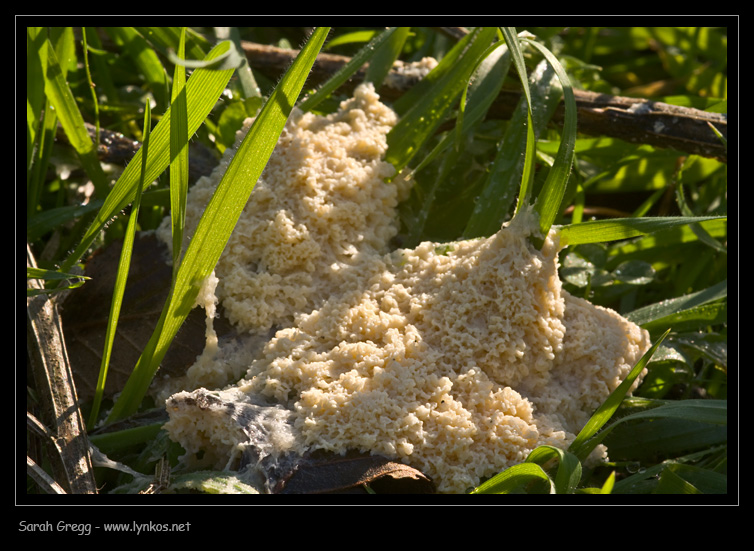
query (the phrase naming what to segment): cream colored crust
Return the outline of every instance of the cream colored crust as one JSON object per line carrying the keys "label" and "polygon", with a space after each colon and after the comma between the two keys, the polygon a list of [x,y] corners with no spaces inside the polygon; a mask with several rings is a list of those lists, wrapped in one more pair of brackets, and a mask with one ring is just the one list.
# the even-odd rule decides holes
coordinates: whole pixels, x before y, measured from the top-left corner
{"label": "cream colored crust", "polygon": [[[289,450],[325,449],[337,452],[358,449],[404,460],[434,478],[440,492],[463,492],[484,478],[520,461],[539,444],[567,446],[591,414],[624,377],[649,346],[648,334],[615,313],[567,294],[558,278],[558,235],[552,230],[540,252],[527,239],[537,227],[535,214],[523,212],[492,237],[448,244],[423,243],[413,249],[389,252],[389,242],[396,232],[396,206],[403,191],[385,180],[394,173],[384,160],[385,137],[396,118],[368,85],[362,85],[334,116],[293,115],[216,269],[217,294],[232,322],[251,333],[281,327],[259,355],[247,358],[249,368],[244,381],[228,390],[234,396],[264,396],[291,410]],[[218,463],[226,463],[245,437],[233,424],[180,404],[183,394],[172,400],[171,420],[165,427],[188,450],[212,448]],[[197,217],[214,184],[207,178],[190,195],[190,218]],[[204,369],[218,369],[210,361]]]}

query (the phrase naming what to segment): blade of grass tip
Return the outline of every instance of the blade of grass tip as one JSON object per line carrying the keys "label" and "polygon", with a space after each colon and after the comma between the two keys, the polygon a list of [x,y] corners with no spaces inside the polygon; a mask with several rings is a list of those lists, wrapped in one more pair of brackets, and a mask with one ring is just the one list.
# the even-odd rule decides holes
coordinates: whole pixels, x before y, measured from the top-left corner
{"label": "blade of grass tip", "polygon": [[[577,115],[575,98],[570,81],[564,69],[558,60],[549,50],[539,43],[529,39],[525,39],[526,43],[531,45],[541,52],[556,72],[562,86],[565,111],[564,123],[559,148],[552,166],[549,171],[544,185],[535,203],[534,209],[540,214],[540,230],[543,236],[547,235],[559,212],[574,159],[577,127]],[[540,248],[544,240],[536,238]]]}
{"label": "blade of grass tip", "polygon": [[[104,392],[115,335],[129,271],[142,195],[142,186],[137,186],[132,208],[125,231],[121,253],[117,271],[115,285],[106,330],[105,343],[88,425],[89,429],[93,428],[97,421]],[[141,178],[145,177],[148,155],[149,139],[151,123],[151,111],[148,99],[145,103],[145,108],[142,149]]]}
{"label": "blade of grass tip", "polygon": [[330,95],[334,91],[344,83],[363,65],[372,58],[375,54],[390,38],[397,28],[393,27],[383,31],[373,38],[367,45],[362,48],[342,67],[331,77],[314,93],[303,99],[299,106],[300,109],[305,112],[310,111]]}
{"label": "blade of grass tip", "polygon": [[179,267],[174,286],[153,334],[142,353],[119,398],[110,413],[108,423],[136,412],[162,359],[181,325],[192,309],[201,286],[213,270],[254,187],[276,145],[283,128],[329,31],[329,26],[315,30],[267,101],[235,154],[200,220]]}
{"label": "blade of grass tip", "polygon": [[572,453],[582,462],[601,441],[604,436],[597,434],[613,415],[627,394],[637,378],[641,373],[657,349],[664,340],[670,331],[669,328],[650,348],[635,365],[628,375],[608,397],[591,417],[570,445],[568,451]]}
{"label": "blade of grass tip", "polygon": [[[70,271],[71,267],[84,255],[99,233],[130,201],[134,194],[134,187],[139,184],[141,152],[139,149],[108,194],[102,207],[98,212],[79,244],[62,265],[61,271]],[[192,73],[185,86],[188,117],[188,135],[193,135],[204,121],[225,88],[235,69],[226,67],[219,69],[212,67],[200,67]],[[170,162],[169,140],[171,115],[169,108],[151,133],[151,148],[145,180],[143,186],[149,186],[163,172]],[[204,59],[208,61],[216,59],[226,54],[232,45],[226,40],[214,47]]]}
{"label": "blade of grass tip", "polygon": [[[173,80],[170,128],[170,181],[171,220],[173,251],[173,278],[175,278],[182,251],[183,236],[185,224],[185,216],[188,188],[189,171],[188,146],[188,118],[185,83],[186,83],[185,66],[176,63]],[[181,32],[179,46],[177,55],[179,59],[183,59],[185,55],[185,45],[186,31],[185,26]]]}
{"label": "blade of grass tip", "polygon": [[57,282],[66,281],[70,282],[64,287],[57,287],[54,289],[46,289],[43,284],[41,287],[32,287],[27,284],[27,297],[48,293],[49,294],[67,289],[73,289],[83,285],[84,282],[90,278],[77,274],[64,273],[54,270],[50,270],[31,267],[27,267],[27,281],[30,279],[38,279],[46,281],[53,281]]}
{"label": "blade of grass tip", "polygon": [[527,102],[527,131],[523,170],[518,200],[516,208],[516,215],[524,207],[530,204],[531,187],[533,180],[533,174],[536,144],[532,112],[532,104],[531,95],[529,90],[527,73],[518,37],[514,27],[500,27],[507,43],[522,86],[523,92]]}

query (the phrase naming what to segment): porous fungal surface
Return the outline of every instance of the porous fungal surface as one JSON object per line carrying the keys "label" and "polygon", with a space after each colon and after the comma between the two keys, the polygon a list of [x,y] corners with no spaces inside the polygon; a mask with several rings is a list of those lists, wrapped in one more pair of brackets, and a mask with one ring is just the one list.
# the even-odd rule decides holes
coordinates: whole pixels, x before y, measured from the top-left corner
{"label": "porous fungal surface", "polygon": [[[249,444],[248,419],[239,425],[237,411],[261,401],[275,405],[274,415],[265,415],[265,442],[276,441],[275,453],[302,453],[318,449],[340,452],[357,449],[404,461],[433,478],[440,492],[464,492],[485,478],[521,461],[539,444],[567,447],[590,416],[650,346],[647,333],[614,312],[567,294],[558,276],[559,235],[552,229],[539,251],[528,238],[537,231],[536,214],[524,210],[491,237],[444,244],[425,242],[412,249],[389,250],[389,242],[398,230],[396,209],[406,185],[387,181],[395,172],[385,160],[386,135],[397,119],[393,111],[381,102],[370,84],[364,84],[329,117],[294,112],[216,268],[216,296],[232,323],[252,336],[272,330],[268,342],[256,353],[235,351],[232,360],[220,353],[202,356],[167,404],[171,417],[165,428],[190,454],[199,452],[218,469],[232,464]],[[202,179],[190,192],[187,227],[194,228],[230,157],[209,178]],[[169,226],[165,223],[160,234],[169,245]],[[238,382],[238,365],[247,371]]]}

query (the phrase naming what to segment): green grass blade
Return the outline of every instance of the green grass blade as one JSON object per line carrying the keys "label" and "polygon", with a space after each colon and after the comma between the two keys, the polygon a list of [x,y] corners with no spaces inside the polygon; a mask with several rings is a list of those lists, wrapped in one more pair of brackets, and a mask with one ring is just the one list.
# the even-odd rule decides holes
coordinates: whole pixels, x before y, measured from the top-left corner
{"label": "green grass blade", "polygon": [[[107,377],[111,355],[127,280],[130,267],[142,194],[142,186],[137,186],[136,192],[124,237],[115,283],[106,329],[105,342],[88,425],[90,429],[94,427],[98,419]],[[151,122],[151,112],[148,100],[145,107],[142,148],[141,179],[145,176],[148,153]]]}
{"label": "green grass blade", "polygon": [[173,291],[155,330],[110,414],[107,421],[117,420],[136,411],[151,382],[153,377],[173,338],[192,308],[201,286],[213,270],[253,189],[271,154],[329,30],[325,27],[315,29],[310,38],[269,98],[234,156],[199,222],[178,270]]}
{"label": "green grass blade", "polygon": [[[188,122],[188,116],[185,85],[186,79],[184,66],[176,63],[173,81],[171,104],[170,145],[171,156],[170,171],[170,180],[171,220],[173,251],[173,268],[174,276],[180,261],[185,223],[185,214],[189,181]],[[186,31],[182,29],[177,55],[179,59],[183,59],[185,55],[185,45]]]}
{"label": "green grass blade", "polygon": [[568,451],[572,453],[583,462],[604,437],[604,433],[599,435],[597,434],[610,419],[621,403],[635,381],[669,332],[668,330],[657,340],[636,364],[628,375],[597,410],[592,416],[569,447]]}
{"label": "green grass blade", "polygon": [[[97,214],[78,246],[63,264],[62,270],[67,271],[83,256],[101,230],[128,204],[135,194],[135,186],[139,185],[140,177],[141,152],[137,151],[133,158],[110,191],[102,207]],[[193,135],[204,121],[225,88],[231,77],[233,69],[214,70],[210,68],[201,68],[193,72],[185,86],[188,117],[188,135]],[[151,132],[151,149],[143,187],[149,186],[170,164],[170,124],[171,114],[169,109]],[[218,44],[204,59],[214,59],[224,54],[232,44],[226,41]]]}
{"label": "green grass blade", "polygon": [[459,151],[459,144],[463,142],[464,136],[468,136],[477,124],[485,115],[491,104],[497,96],[507,73],[510,62],[510,57],[507,47],[504,43],[497,43],[492,45],[479,61],[478,67],[473,73],[471,83],[463,91],[456,125],[455,133],[448,132],[414,170],[416,174],[455,143],[455,150]]}
{"label": "green grass blade", "polygon": [[28,242],[32,242],[40,238],[45,234],[60,226],[97,210],[103,204],[103,200],[94,200],[82,205],[72,205],[59,207],[46,210],[27,218],[26,236]]}
{"label": "green grass blade", "polygon": [[697,308],[710,303],[719,301],[727,297],[727,279],[717,284],[701,291],[694,292],[684,296],[666,300],[637,309],[627,314],[626,318],[635,323],[643,326],[655,322],[660,322],[664,319],[669,318],[685,311]]}
{"label": "green grass blade", "polygon": [[27,280],[32,279],[39,279],[47,281],[59,282],[69,281],[68,285],[62,287],[58,286],[53,289],[47,289],[43,286],[40,288],[30,288],[27,284],[27,297],[34,296],[41,294],[48,294],[66,289],[73,289],[81,286],[84,282],[90,278],[77,274],[60,272],[56,270],[51,270],[34,267],[27,267],[26,272],[27,276]]}
{"label": "green grass blade", "polygon": [[653,217],[627,218],[600,220],[593,220],[576,224],[560,226],[560,243],[564,246],[570,246],[591,243],[598,243],[630,238],[691,224],[714,220],[720,220],[727,219],[727,216],[709,216],[705,217]]}
{"label": "green grass blade", "polygon": [[[523,163],[525,159],[528,110],[526,97],[522,96],[506,128],[502,143],[499,147],[491,166],[482,191],[475,203],[473,212],[464,232],[464,237],[470,238],[490,235],[500,230],[502,224],[508,216],[511,208],[520,192]],[[535,138],[541,133],[549,122],[562,96],[557,86],[557,77],[545,61],[533,70],[529,84],[529,89],[532,101],[532,116]]]}
{"label": "green grass blade", "polygon": [[98,197],[104,197],[107,193],[107,180],[97,157],[97,149],[86,129],[83,119],[56,55],[55,49],[48,39],[46,45],[45,90],[46,95],[55,111],[58,119],[81,162],[84,169],[94,184]]}
{"label": "green grass blade", "polygon": [[[487,50],[495,34],[495,28],[476,28],[467,35],[453,48],[453,52],[459,51],[458,55],[449,55],[448,59],[456,59],[456,62],[449,66],[442,62],[420,84],[426,84],[422,87],[423,93],[420,101],[415,102],[390,131],[387,136],[388,150],[385,158],[400,172],[417,153],[445,119],[466,86],[481,57]],[[429,78],[439,68],[440,78]]]}
{"label": "green grass blade", "polygon": [[169,102],[169,87],[167,74],[156,52],[145,38],[133,27],[107,27],[106,31],[123,49],[132,60],[147,83],[154,96],[156,103],[156,107],[160,112],[166,109]]}
{"label": "green grass blade", "polygon": [[529,462],[525,462],[513,466],[496,475],[478,486],[472,490],[471,494],[499,494],[522,493],[526,487],[533,483],[538,483],[549,490],[548,493],[555,493],[555,485],[539,464]]}
{"label": "green grass blade", "polygon": [[523,93],[527,103],[527,120],[526,141],[520,190],[516,209],[516,213],[520,212],[523,207],[529,205],[531,201],[531,188],[533,181],[534,167],[536,144],[532,112],[532,100],[529,88],[526,68],[518,37],[514,27],[500,27],[503,33],[521,82]]}
{"label": "green grass blade", "polygon": [[621,417],[614,425],[633,420],[651,418],[655,419],[662,418],[673,418],[688,421],[718,425],[727,425],[727,400],[709,399],[685,399],[683,400],[662,402],[657,406]]}
{"label": "green grass blade", "polygon": [[364,47],[359,50],[354,56],[323,85],[314,93],[304,99],[299,106],[302,111],[309,111],[314,108],[345,82],[365,63],[380,49],[383,44],[387,43],[397,28],[393,27],[381,32]]}
{"label": "green grass blade", "polygon": [[388,38],[380,47],[376,49],[374,55],[370,61],[365,76],[365,81],[374,83],[376,89],[378,89],[393,66],[403,48],[404,44],[410,33],[410,27],[398,27],[392,32]]}
{"label": "green grass blade", "polygon": [[546,48],[537,42],[527,39],[526,43],[531,45],[540,51],[554,69],[561,83],[565,110],[565,114],[561,140],[553,165],[550,169],[543,188],[536,200],[534,209],[540,214],[540,230],[543,236],[547,235],[559,212],[574,159],[577,126],[576,105],[575,99],[570,81],[563,67],[554,55]]}
{"label": "green grass blade", "polygon": [[582,473],[582,467],[581,463],[575,455],[571,453],[549,445],[542,445],[534,448],[525,461],[543,466],[557,459],[558,466],[554,481],[555,492],[558,494],[573,494],[581,479]]}

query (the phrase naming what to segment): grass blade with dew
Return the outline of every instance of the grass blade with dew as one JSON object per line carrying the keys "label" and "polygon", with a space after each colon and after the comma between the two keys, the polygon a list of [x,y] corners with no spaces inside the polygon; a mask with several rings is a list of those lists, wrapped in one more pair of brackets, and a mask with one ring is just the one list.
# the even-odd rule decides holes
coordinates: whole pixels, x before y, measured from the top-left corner
{"label": "grass blade with dew", "polygon": [[178,269],[173,290],[153,333],[107,420],[113,421],[136,412],[171,342],[191,310],[202,285],[213,270],[253,189],[277,143],[279,137],[329,31],[326,27],[315,29],[307,42],[268,99],[230,163],[203,214]]}
{"label": "grass blade with dew", "polygon": [[[111,355],[127,280],[130,267],[142,194],[143,186],[136,187],[132,208],[124,235],[120,258],[116,275],[115,284],[106,328],[105,341],[98,378],[95,389],[88,425],[89,430],[94,427],[98,419],[107,377]],[[142,184],[146,171],[146,164],[148,157],[149,142],[151,123],[151,111],[148,99],[145,104],[141,165],[141,172]]]}
{"label": "grass blade with dew", "polygon": [[714,220],[725,220],[727,216],[703,216],[701,217],[656,217],[624,218],[600,220],[592,220],[575,224],[560,226],[560,243],[564,246],[569,246],[592,243],[598,243],[635,237],[691,224]]}
{"label": "grass blade with dew", "polygon": [[[185,67],[178,62],[175,67],[171,100],[170,139],[170,154],[171,160],[169,172],[170,181],[171,225],[172,234],[173,278],[175,276],[182,252],[183,235],[185,226],[185,215],[189,181],[188,118],[185,83],[186,84]],[[183,59],[185,55],[186,28],[182,28],[177,55],[178,59]]]}
{"label": "grass blade with dew", "polygon": [[412,172],[417,173],[435,159],[452,145],[458,150],[463,140],[474,128],[477,123],[482,120],[490,106],[498,94],[507,73],[510,62],[510,56],[506,45],[501,42],[490,46],[488,51],[478,61],[478,66],[473,71],[471,80],[462,93],[454,132],[447,132],[429,154],[425,156]]}
{"label": "grass blade with dew", "polygon": [[478,66],[472,74],[471,81],[463,91],[458,112],[455,132],[446,132],[437,144],[419,163],[413,170],[414,176],[441,156],[439,175],[435,178],[409,228],[409,243],[417,243],[424,231],[430,211],[434,206],[437,193],[447,178],[447,172],[453,169],[459,157],[464,154],[466,139],[473,133],[479,122],[483,119],[502,86],[510,65],[510,56],[507,46],[502,42],[492,44],[486,53],[479,59]]}
{"label": "grass blade with dew", "polygon": [[520,212],[522,208],[529,205],[531,200],[531,187],[533,183],[533,179],[536,143],[532,112],[532,100],[528,84],[527,73],[519,41],[515,28],[511,27],[501,27],[505,40],[508,45],[515,66],[517,70],[527,105],[527,120],[526,143],[520,189],[516,209],[516,213]]}
{"label": "grass blade with dew", "polygon": [[632,311],[625,316],[628,320],[639,325],[644,325],[653,323],[678,314],[684,311],[699,307],[713,302],[718,301],[727,297],[727,279],[709,288],[683,296],[665,300],[659,303],[651,304]]}
{"label": "grass blade with dew", "polygon": [[390,71],[403,48],[404,44],[410,33],[410,27],[398,27],[392,33],[387,40],[376,49],[373,56],[370,61],[365,74],[365,81],[374,83],[375,89],[378,89]]}
{"label": "grass blade with dew", "polygon": [[582,463],[592,451],[601,441],[604,436],[598,433],[610,419],[620,405],[639,375],[640,375],[653,355],[670,331],[669,329],[656,341],[635,365],[627,376],[596,411],[579,433],[567,450],[577,456]]}
{"label": "grass blade with dew", "polygon": [[[415,87],[403,97],[416,97],[412,93],[421,86],[422,94],[400,118],[398,122],[390,131],[387,136],[388,149],[385,157],[399,173],[419,151],[447,116],[466,86],[479,60],[487,51],[495,35],[495,28],[476,28],[464,37],[438,65]],[[440,78],[431,78],[434,72]],[[455,60],[451,65],[445,60]]]}
{"label": "grass blade with dew", "polygon": [[[107,196],[104,203],[76,248],[62,265],[62,271],[68,271],[84,255],[99,233],[128,203],[134,195],[135,188],[139,183],[141,152],[137,151]],[[192,73],[185,86],[188,117],[188,135],[193,135],[204,121],[229,82],[234,70],[230,68],[216,69],[210,66],[197,69]],[[170,162],[170,124],[171,114],[169,108],[151,133],[151,150],[143,186],[147,187],[166,169]],[[207,54],[204,60],[213,60],[225,54],[232,45],[229,41],[220,43]]]}
{"label": "grass blade with dew", "polygon": [[541,445],[534,449],[527,457],[526,462],[535,463],[545,468],[545,465],[553,461],[557,460],[558,466],[554,480],[555,492],[559,494],[572,494],[581,480],[582,471],[582,467],[581,463],[575,455],[571,453],[549,445]]}
{"label": "grass blade with dew", "polygon": [[[540,216],[540,230],[543,236],[547,235],[559,212],[569,177],[574,158],[577,125],[576,104],[575,99],[570,81],[564,69],[558,60],[549,50],[539,43],[529,39],[525,39],[526,43],[531,45],[541,52],[556,72],[562,86],[565,114],[561,140],[554,162],[548,173],[544,186],[537,198],[534,207]],[[541,239],[538,244],[540,248],[543,243]]]}
{"label": "grass blade with dew", "polygon": [[49,39],[46,41],[45,64],[45,93],[56,113],[58,119],[70,143],[76,152],[84,169],[94,185],[98,197],[103,198],[107,193],[107,180],[97,155],[97,149],[86,129],[83,118],[58,60],[55,49]]}
{"label": "grass blade with dew", "polygon": [[371,59],[383,44],[387,43],[397,28],[393,27],[383,31],[373,38],[366,46],[362,48],[342,67],[320,87],[317,91],[303,99],[299,106],[300,109],[305,112],[313,109],[322,101],[328,97],[339,87],[344,83],[365,63]]}
{"label": "grass blade with dew", "polygon": [[82,285],[84,281],[90,279],[79,274],[67,273],[63,273],[56,270],[51,270],[34,267],[27,267],[26,272],[27,280],[32,279],[38,279],[46,281],[54,281],[58,282],[65,281],[69,281],[68,285],[64,287],[57,286],[53,289],[37,288],[27,286],[26,296],[28,297],[46,293],[50,294],[56,292],[66,289],[73,289]]}
{"label": "grass blade with dew", "polygon": [[[499,231],[519,193],[526,144],[528,105],[525,96],[521,96],[519,103],[506,127],[505,133],[491,165],[482,190],[475,203],[473,212],[464,231],[464,237],[469,238],[487,236]],[[560,102],[562,95],[557,77],[546,61],[542,61],[531,73],[529,88],[532,101],[532,115],[535,139],[545,129]]]}

